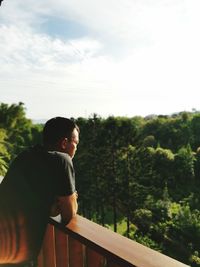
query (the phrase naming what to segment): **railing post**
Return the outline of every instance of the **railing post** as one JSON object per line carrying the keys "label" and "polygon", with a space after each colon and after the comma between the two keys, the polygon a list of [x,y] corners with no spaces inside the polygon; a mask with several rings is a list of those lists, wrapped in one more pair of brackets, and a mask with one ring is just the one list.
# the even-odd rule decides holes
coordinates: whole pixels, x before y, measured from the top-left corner
{"label": "railing post", "polygon": [[55,228],[54,230],[55,232],[55,249],[56,263],[56,267],[68,267],[68,263],[69,259],[68,254],[68,240],[67,235],[62,232],[58,229]]}
{"label": "railing post", "polygon": [[87,247],[86,248],[86,266],[89,267],[100,267],[104,266],[104,264],[105,258],[101,255],[93,250]]}
{"label": "railing post", "polygon": [[47,228],[44,239],[42,252],[41,252],[43,255],[43,266],[41,267],[56,267],[55,256],[55,243],[54,230],[54,226],[50,225],[48,225]]}
{"label": "railing post", "polygon": [[44,262],[43,251],[43,246],[38,257],[38,267],[43,267],[44,266]]}
{"label": "railing post", "polygon": [[68,237],[69,258],[69,267],[84,267],[84,246],[78,241],[74,239],[69,236]]}

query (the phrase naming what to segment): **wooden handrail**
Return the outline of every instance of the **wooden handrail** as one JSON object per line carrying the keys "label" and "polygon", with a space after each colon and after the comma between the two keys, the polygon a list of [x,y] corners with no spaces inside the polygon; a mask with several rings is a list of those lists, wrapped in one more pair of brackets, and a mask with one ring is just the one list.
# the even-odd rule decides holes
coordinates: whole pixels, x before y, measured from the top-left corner
{"label": "wooden handrail", "polygon": [[[120,235],[95,223],[90,221],[78,215],[74,218],[73,218],[67,226],[61,224],[50,218],[50,224],[54,225],[55,229],[59,230],[69,237],[69,242],[68,247],[71,243],[72,251],[74,246],[73,254],[79,255],[79,261],[83,261],[89,252],[90,258],[89,256],[88,264],[84,265],[83,263],[77,264],[79,263],[74,264],[72,259],[70,264],[62,265],[64,263],[51,265],[56,267],[63,266],[94,266],[89,262],[99,261],[99,264],[96,263],[95,266],[101,266],[105,265],[105,261],[102,265],[102,257],[106,259],[107,264],[106,266],[115,266],[138,267],[184,267],[189,266],[169,257],[138,243]],[[68,251],[64,258],[70,258],[70,252]],[[48,245],[50,245],[50,240],[48,236]],[[80,256],[82,252],[86,254],[84,256]],[[86,249],[82,249],[83,244]],[[76,245],[72,245],[74,241]],[[66,245],[67,241],[64,241]],[[77,246],[78,241],[78,244],[81,246]],[[55,254],[55,247],[54,252]],[[51,255],[52,258],[52,252]]]}

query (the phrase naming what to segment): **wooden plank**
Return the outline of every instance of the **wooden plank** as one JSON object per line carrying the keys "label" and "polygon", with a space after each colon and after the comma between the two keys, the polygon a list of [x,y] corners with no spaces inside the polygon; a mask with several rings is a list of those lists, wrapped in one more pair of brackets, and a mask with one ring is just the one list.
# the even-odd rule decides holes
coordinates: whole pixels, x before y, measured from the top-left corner
{"label": "wooden plank", "polygon": [[58,229],[55,229],[55,249],[56,263],[56,267],[68,267],[68,260],[69,262],[68,253],[68,239],[66,234],[62,232]]}
{"label": "wooden plank", "polygon": [[87,247],[86,248],[86,266],[89,267],[100,267],[104,266],[104,262],[105,258],[100,254],[93,250]]}
{"label": "wooden plank", "polygon": [[44,266],[43,259],[44,261],[43,256],[43,248],[42,248],[39,254],[38,259],[38,267],[43,267]]}
{"label": "wooden plank", "polygon": [[68,241],[69,255],[69,267],[84,267],[84,248],[82,244],[78,241],[70,237],[68,237]]}
{"label": "wooden plank", "polygon": [[43,248],[43,261],[44,267],[56,267],[55,258],[55,247],[54,230],[54,226],[50,225],[48,225],[46,231],[44,239]]}
{"label": "wooden plank", "polygon": [[75,239],[106,257],[110,259],[114,262],[120,266],[131,267],[187,267],[189,266],[178,261],[145,246],[111,231],[111,230],[105,228],[78,215],[74,218],[73,218],[67,226],[62,228],[60,224],[55,222],[54,223],[57,227],[61,227],[64,232]]}

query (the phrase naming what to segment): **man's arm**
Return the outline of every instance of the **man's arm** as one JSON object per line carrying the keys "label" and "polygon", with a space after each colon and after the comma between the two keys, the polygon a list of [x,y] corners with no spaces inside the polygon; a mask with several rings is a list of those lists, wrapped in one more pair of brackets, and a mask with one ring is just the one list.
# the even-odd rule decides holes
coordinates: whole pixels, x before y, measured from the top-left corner
{"label": "man's arm", "polygon": [[56,201],[52,207],[50,216],[56,216],[60,214],[61,214],[62,222],[66,224],[77,214],[78,207],[77,200],[78,196],[77,192],[75,192],[71,195],[67,196],[63,196],[57,197]]}

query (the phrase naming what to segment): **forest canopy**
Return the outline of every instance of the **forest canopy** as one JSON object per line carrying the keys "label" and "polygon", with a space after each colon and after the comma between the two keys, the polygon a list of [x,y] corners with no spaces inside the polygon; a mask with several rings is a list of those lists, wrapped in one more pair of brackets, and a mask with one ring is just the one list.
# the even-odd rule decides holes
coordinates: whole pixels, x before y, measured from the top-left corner
{"label": "forest canopy", "polygon": [[[80,142],[77,154],[74,160],[79,198],[79,213],[86,217],[114,230],[115,231],[194,267],[200,266],[200,195],[199,191],[200,179],[200,112],[194,111],[192,112],[182,112],[166,116],[162,115],[154,115],[146,117],[114,117],[102,118],[95,114],[88,118],[81,118],[74,119],[80,128]],[[4,176],[11,161],[25,148],[41,142],[42,124],[35,124],[26,117],[25,107],[23,103],[9,105],[1,102],[0,107],[0,175]]]}

